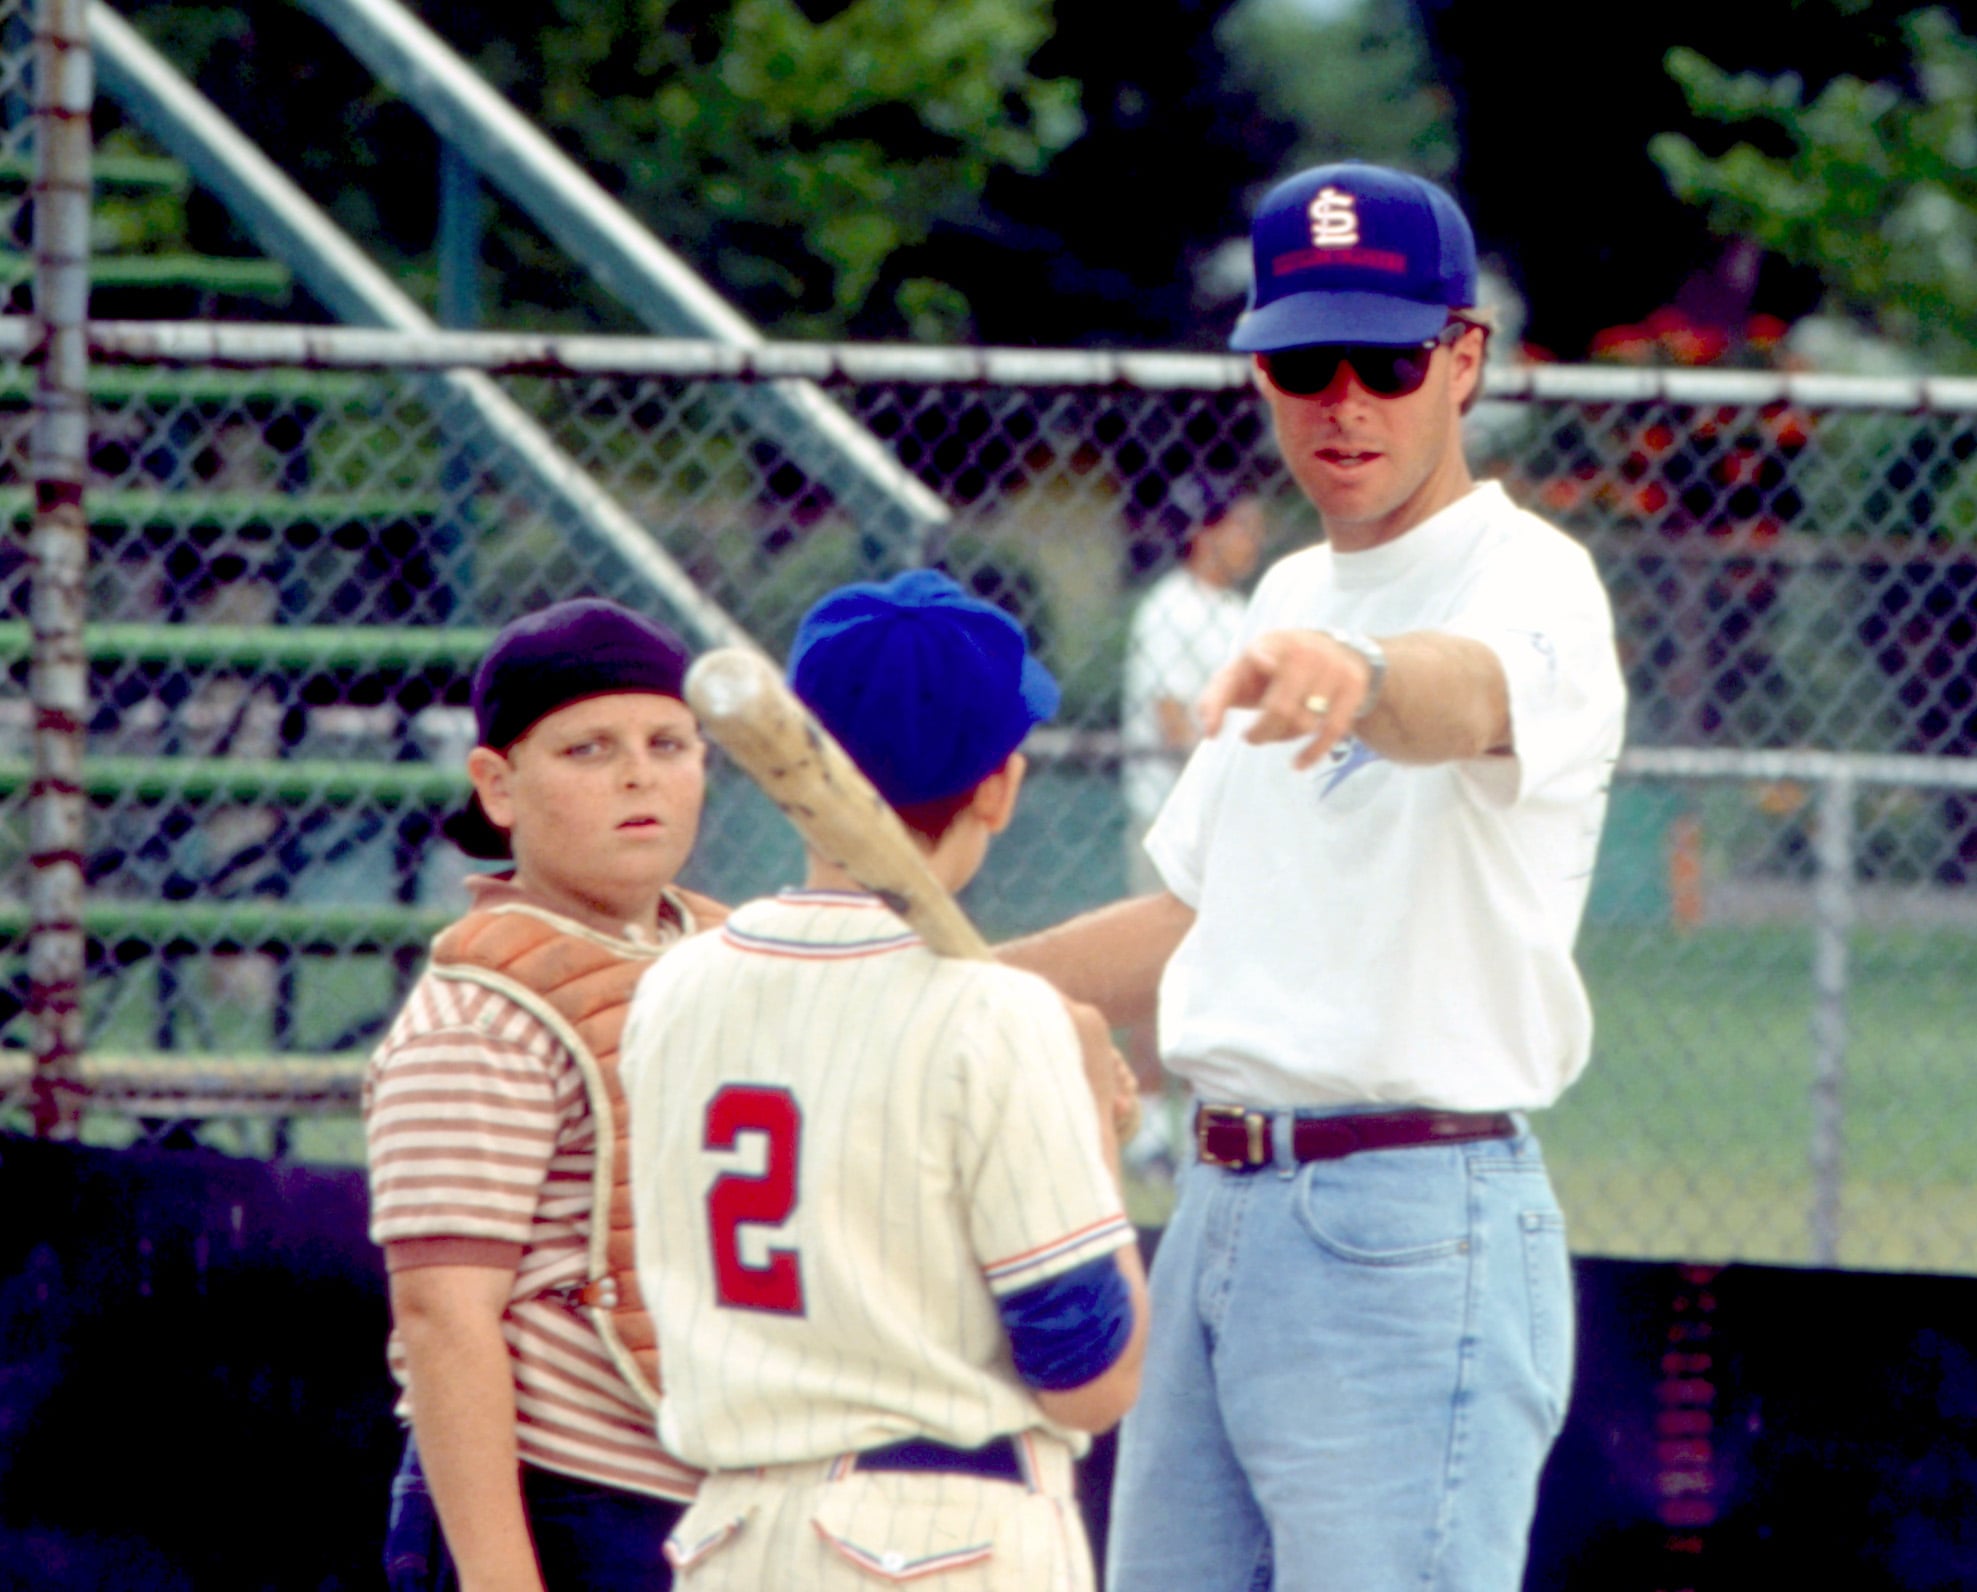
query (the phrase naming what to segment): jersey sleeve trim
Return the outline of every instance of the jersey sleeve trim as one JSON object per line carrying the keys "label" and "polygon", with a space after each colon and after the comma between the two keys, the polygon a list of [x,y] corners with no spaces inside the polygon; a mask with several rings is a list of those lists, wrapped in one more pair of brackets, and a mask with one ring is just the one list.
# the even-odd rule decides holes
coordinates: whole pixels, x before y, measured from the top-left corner
{"label": "jersey sleeve trim", "polygon": [[992,1293],[1000,1299],[1020,1292],[1025,1288],[1065,1272],[1095,1258],[1103,1257],[1135,1240],[1134,1230],[1123,1213],[1116,1213],[1045,1244],[984,1265],[983,1275]]}
{"label": "jersey sleeve trim", "polygon": [[841,961],[887,954],[914,948],[922,944],[921,936],[912,932],[889,937],[835,945],[789,939],[780,939],[737,929],[730,920],[720,931],[726,943],[745,953],[803,961]]}
{"label": "jersey sleeve trim", "polygon": [[1065,1273],[998,1300],[998,1308],[1011,1345],[1014,1368],[1027,1387],[1048,1392],[1065,1391],[1088,1383],[1111,1367],[1128,1346],[1134,1325],[1134,1311],[1129,1288],[1115,1258],[1109,1254],[1086,1262]]}

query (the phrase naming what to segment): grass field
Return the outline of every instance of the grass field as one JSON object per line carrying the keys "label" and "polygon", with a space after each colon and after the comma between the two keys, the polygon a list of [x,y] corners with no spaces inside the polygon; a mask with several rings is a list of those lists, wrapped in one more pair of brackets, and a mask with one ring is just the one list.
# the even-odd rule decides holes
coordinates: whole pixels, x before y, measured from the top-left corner
{"label": "grass field", "polygon": [[[1588,927],[1580,948],[1597,1014],[1594,1058],[1584,1077],[1538,1123],[1579,1252],[1612,1256],[1806,1263],[1815,1260],[1813,977],[1810,931],[1786,927],[1672,931],[1648,925]],[[1977,937],[1957,930],[1876,931],[1856,937],[1849,972],[1838,1261],[1848,1267],[1977,1272],[1977,1094],[1970,1082],[1977,1044]],[[298,1049],[317,1049],[392,999],[388,967],[379,959],[303,964],[294,1015]],[[196,995],[211,1049],[252,1051],[268,1044],[265,985],[235,969]],[[142,969],[124,976],[96,1045],[107,1050],[150,1048],[154,1034],[153,992]],[[353,1163],[361,1159],[361,1137],[349,1119],[292,1123],[290,1152],[307,1160]],[[1158,1224],[1167,1206],[1158,1186],[1129,1190],[1135,1219]],[[262,1153],[268,1134],[249,1128],[229,1140],[244,1153]],[[106,1119],[91,1136],[117,1138],[120,1125]]]}
{"label": "grass field", "polygon": [[[1813,1259],[1814,999],[1811,932],[1786,928],[1656,931],[1593,927],[1580,947],[1597,1018],[1594,1058],[1584,1077],[1538,1122],[1580,1251],[1612,1255],[1801,1262]],[[1977,938],[1954,931],[1876,931],[1851,947],[1846,1026],[1839,1262],[1852,1267],[1977,1271],[1977,1134],[1972,1134],[1970,1071],[1977,1013]]]}

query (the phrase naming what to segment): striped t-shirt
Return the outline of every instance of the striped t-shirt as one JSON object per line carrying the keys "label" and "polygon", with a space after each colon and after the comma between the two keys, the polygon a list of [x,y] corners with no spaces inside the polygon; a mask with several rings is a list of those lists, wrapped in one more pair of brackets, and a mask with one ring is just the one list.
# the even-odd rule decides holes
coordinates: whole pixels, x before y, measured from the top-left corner
{"label": "striped t-shirt", "polygon": [[[519,1457],[526,1464],[647,1495],[685,1500],[694,1494],[697,1474],[660,1448],[651,1412],[627,1385],[582,1307],[569,1295],[587,1281],[586,1254],[592,1213],[595,1125],[580,1068],[565,1046],[525,1009],[497,990],[428,973],[419,981],[370,1065],[364,1089],[374,1242],[387,1246],[411,1240],[449,1240],[445,1249],[424,1257],[444,1263],[487,1264],[471,1247],[479,1241],[503,1264],[516,1244],[522,1249],[503,1325],[514,1373]],[[404,1386],[406,1361],[396,1331],[388,1348],[392,1372]],[[397,1413],[410,1420],[410,1392],[401,1395]]]}

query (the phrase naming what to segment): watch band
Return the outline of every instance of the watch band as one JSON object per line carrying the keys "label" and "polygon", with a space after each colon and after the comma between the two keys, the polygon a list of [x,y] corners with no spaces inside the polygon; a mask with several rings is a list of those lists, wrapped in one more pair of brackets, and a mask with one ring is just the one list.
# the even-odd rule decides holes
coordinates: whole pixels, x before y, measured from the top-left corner
{"label": "watch band", "polygon": [[1376,640],[1362,633],[1327,629],[1322,632],[1337,643],[1355,652],[1365,660],[1369,669],[1369,679],[1366,693],[1355,715],[1355,722],[1365,717],[1376,705],[1385,681],[1388,665],[1384,650]]}

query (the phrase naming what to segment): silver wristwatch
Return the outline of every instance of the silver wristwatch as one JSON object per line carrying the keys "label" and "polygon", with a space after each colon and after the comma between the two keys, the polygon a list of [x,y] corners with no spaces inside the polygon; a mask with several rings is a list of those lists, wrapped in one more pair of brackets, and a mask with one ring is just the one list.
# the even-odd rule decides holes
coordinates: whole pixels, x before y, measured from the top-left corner
{"label": "silver wristwatch", "polygon": [[1355,715],[1355,721],[1362,719],[1374,708],[1383,687],[1388,667],[1387,658],[1380,644],[1369,636],[1360,633],[1326,629],[1323,633],[1339,644],[1355,652],[1365,660],[1369,669],[1369,679],[1366,693]]}

